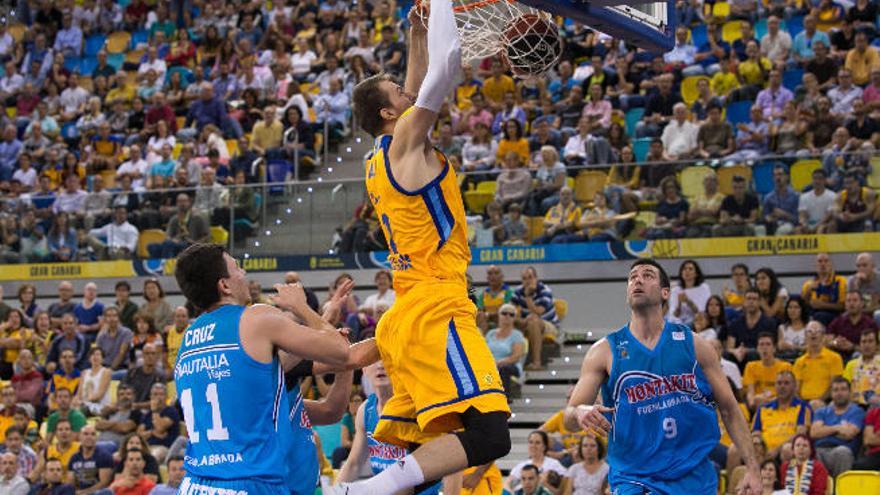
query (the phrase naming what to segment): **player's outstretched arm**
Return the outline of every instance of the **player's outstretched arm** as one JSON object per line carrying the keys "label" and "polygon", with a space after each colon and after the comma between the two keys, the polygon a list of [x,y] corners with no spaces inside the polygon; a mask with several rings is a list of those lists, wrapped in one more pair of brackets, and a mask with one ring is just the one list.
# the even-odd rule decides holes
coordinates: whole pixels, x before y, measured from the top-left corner
{"label": "player's outstretched arm", "polygon": [[723,422],[731,438],[746,462],[747,472],[740,485],[738,493],[745,495],[759,495],[762,491],[759,463],[752,446],[748,425],[742,413],[718,361],[716,352],[706,340],[699,338],[693,338],[697,359],[712,389]]}
{"label": "player's outstretched arm", "polygon": [[334,382],[331,386],[328,394],[322,399],[318,401],[310,400],[304,400],[304,407],[312,423],[316,425],[323,425],[334,424],[340,421],[344,415],[349,402],[352,388],[353,378],[353,371],[345,371],[336,375]]}
{"label": "player's outstretched arm", "polygon": [[610,430],[610,424],[602,414],[613,410],[603,406],[594,405],[599,393],[600,386],[607,377],[611,358],[610,347],[606,339],[601,339],[589,349],[583,360],[579,379],[571,395],[564,417],[565,427],[571,431],[578,431],[589,428],[600,429],[606,431]]}
{"label": "player's outstretched arm", "polygon": [[[414,109],[399,119],[395,127],[391,153],[394,159],[404,157],[415,149],[423,152],[428,132],[433,128],[442,105],[447,96],[451,93],[456,83],[461,66],[461,49],[451,0],[431,0],[427,37],[427,70],[422,83],[418,89],[418,94]],[[417,76],[414,70],[412,85],[416,84]]]}
{"label": "player's outstretched arm", "polygon": [[324,362],[336,366],[342,366],[349,359],[349,344],[347,338],[335,329],[316,329],[297,324],[286,314],[277,308],[266,305],[254,305],[246,310],[242,317],[241,330],[242,344],[247,354],[256,360],[262,362],[271,362],[278,348],[301,358]]}
{"label": "player's outstretched arm", "polygon": [[331,366],[325,363],[318,362],[314,363],[314,373],[318,374],[333,373],[345,371],[361,369],[378,361],[380,357],[378,349],[376,345],[375,338],[371,338],[352,344],[349,348],[349,360],[342,366]]}
{"label": "player's outstretched arm", "polygon": [[368,452],[366,435],[364,421],[364,415],[365,403],[362,403],[359,408],[355,420],[355,432],[350,452],[337,477],[337,482],[352,482],[357,480],[361,468],[367,460]]}
{"label": "player's outstretched arm", "polygon": [[407,71],[404,89],[408,94],[414,95],[418,94],[427,72],[428,62],[427,28],[424,23],[427,19],[427,3],[422,1],[420,5],[413,5],[407,18],[410,24],[408,50]]}

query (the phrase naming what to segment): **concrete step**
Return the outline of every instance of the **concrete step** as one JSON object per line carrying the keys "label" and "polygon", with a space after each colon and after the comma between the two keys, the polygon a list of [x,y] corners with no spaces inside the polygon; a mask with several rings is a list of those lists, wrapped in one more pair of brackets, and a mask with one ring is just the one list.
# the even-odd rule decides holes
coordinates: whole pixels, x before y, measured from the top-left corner
{"label": "concrete step", "polygon": [[532,371],[526,372],[526,383],[529,383],[545,381],[569,381],[574,382],[580,377],[579,367],[573,367],[562,369],[555,369],[551,363],[546,371]]}
{"label": "concrete step", "polygon": [[566,402],[565,395],[553,397],[530,397],[524,394],[522,398],[514,400],[510,405],[512,410],[517,411],[525,411],[532,410],[532,408],[555,408],[554,412],[566,406]]}
{"label": "concrete step", "polygon": [[512,425],[519,425],[526,428],[526,424],[534,424],[539,425],[543,423],[559,409],[557,408],[548,408],[544,411],[512,412],[509,422]]}
{"label": "concrete step", "polygon": [[562,401],[566,396],[569,386],[568,384],[527,384],[522,387],[522,397],[540,398],[544,397],[551,398],[561,398]]}

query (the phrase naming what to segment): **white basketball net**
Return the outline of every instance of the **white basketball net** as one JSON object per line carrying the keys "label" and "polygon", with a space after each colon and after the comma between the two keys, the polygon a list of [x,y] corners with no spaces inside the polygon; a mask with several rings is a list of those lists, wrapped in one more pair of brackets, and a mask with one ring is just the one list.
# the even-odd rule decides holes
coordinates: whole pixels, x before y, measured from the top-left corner
{"label": "white basketball net", "polygon": [[[561,41],[559,37],[543,39],[555,39],[553,47],[540,42],[539,37],[528,37],[529,34],[535,34],[534,28],[545,21],[553,23],[552,17],[546,12],[512,0],[452,0],[461,43],[463,63],[470,63],[501,54],[508,55],[507,60],[516,75],[540,75],[552,69],[558,61],[561,51]],[[516,36],[509,36],[509,40],[504,36],[516,21],[528,15],[531,22],[517,22],[518,31]],[[416,0],[419,4],[425,2],[429,4],[428,0]],[[423,21],[427,26],[427,19],[423,17]]]}

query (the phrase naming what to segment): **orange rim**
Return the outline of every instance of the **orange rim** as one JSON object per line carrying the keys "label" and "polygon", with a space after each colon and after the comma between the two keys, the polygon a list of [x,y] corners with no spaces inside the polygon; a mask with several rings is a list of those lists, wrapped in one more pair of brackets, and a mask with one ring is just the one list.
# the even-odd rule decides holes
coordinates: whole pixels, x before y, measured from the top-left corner
{"label": "orange rim", "polygon": [[[453,9],[456,12],[463,12],[480,8],[500,2],[515,3],[516,0],[482,0],[478,1],[465,4],[459,4],[454,6]],[[416,3],[421,5],[421,0]]]}

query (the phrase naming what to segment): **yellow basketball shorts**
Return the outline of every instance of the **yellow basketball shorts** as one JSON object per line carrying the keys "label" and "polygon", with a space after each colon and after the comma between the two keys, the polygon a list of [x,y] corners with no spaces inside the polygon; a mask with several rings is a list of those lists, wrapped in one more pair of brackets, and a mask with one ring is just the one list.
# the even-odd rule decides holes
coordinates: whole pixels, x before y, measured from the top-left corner
{"label": "yellow basketball shorts", "polygon": [[475,321],[475,307],[458,284],[438,283],[421,284],[397,299],[390,310],[382,316],[376,331],[377,346],[394,390],[394,395],[384,407],[373,437],[381,441],[407,447],[413,444],[422,444],[436,437],[462,428],[459,414],[473,407],[482,412],[510,412],[494,359]]}

